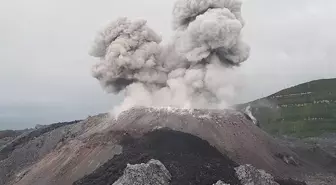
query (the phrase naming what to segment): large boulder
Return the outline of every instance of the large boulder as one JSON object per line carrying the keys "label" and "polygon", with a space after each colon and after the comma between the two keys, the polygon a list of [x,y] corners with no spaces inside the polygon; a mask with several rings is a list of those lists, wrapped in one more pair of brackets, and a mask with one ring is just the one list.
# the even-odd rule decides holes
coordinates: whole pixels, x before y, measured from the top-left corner
{"label": "large boulder", "polygon": [[259,170],[254,167],[251,165],[242,165],[238,167],[234,169],[236,169],[236,173],[238,177],[242,183],[244,185],[256,184],[257,185],[279,185],[276,181],[275,183],[273,176],[267,173],[263,170]]}
{"label": "large boulder", "polygon": [[161,162],[153,159],[151,160],[145,164],[143,164],[145,163],[132,165],[128,164],[125,170],[124,169],[124,173],[117,181],[112,184],[115,185],[146,185],[169,185],[169,183],[171,179],[171,175],[169,172]]}

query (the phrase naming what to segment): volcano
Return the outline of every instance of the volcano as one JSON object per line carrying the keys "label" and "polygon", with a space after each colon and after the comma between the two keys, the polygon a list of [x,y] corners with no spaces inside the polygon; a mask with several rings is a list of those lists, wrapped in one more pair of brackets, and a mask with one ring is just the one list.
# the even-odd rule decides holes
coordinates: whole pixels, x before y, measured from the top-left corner
{"label": "volcano", "polygon": [[328,172],[324,171],[322,165],[304,160],[290,148],[273,138],[259,128],[243,113],[233,110],[180,109],[168,108],[144,108],[138,107],[124,112],[116,119],[111,118],[107,113],[90,117],[82,121],[57,124],[36,129],[23,134],[1,148],[0,153],[2,157],[0,164],[0,184],[6,185],[13,184],[18,185],[99,184],[111,184],[120,178],[128,166],[146,163],[151,160],[159,160],[171,174],[170,184],[213,184],[220,181],[230,184],[243,184],[236,171],[239,166],[248,164],[274,177],[274,182],[281,184],[300,184],[317,174],[321,174],[333,178]]}

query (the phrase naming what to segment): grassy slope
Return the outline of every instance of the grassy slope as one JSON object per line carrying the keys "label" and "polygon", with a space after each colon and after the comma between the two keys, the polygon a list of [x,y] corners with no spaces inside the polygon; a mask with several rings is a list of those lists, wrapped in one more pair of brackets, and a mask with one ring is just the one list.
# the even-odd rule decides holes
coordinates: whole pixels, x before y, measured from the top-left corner
{"label": "grassy slope", "polygon": [[268,97],[248,103],[252,106],[252,112],[259,121],[263,129],[273,134],[290,135],[300,137],[318,136],[324,133],[331,132],[336,132],[336,79],[326,79],[322,80],[318,80],[302,84],[283,90]]}

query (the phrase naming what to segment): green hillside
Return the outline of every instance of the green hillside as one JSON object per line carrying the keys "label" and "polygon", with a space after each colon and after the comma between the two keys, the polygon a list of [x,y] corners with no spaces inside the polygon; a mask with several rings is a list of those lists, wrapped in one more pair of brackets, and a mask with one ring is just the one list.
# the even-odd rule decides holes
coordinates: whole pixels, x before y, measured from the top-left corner
{"label": "green hillside", "polygon": [[336,132],[336,79],[325,79],[321,80],[317,80],[302,84],[283,90],[265,98],[254,101],[243,106],[251,105],[253,114],[258,120],[261,127],[272,134],[289,135],[300,137],[318,136],[324,133]]}

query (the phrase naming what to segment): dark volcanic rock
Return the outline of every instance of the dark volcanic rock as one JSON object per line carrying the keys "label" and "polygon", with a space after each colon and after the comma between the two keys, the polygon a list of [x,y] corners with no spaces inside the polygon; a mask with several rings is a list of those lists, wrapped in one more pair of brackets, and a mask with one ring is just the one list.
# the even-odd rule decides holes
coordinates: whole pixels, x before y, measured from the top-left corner
{"label": "dark volcanic rock", "polygon": [[142,184],[151,185],[169,185],[169,183],[171,179],[171,175],[169,172],[161,162],[157,160],[151,159],[148,163],[144,164],[138,164],[132,165],[128,164],[124,172],[123,176],[118,179],[113,185],[144,185]]}
{"label": "dark volcanic rock", "polygon": [[275,179],[275,181],[281,185],[308,185],[304,182],[302,182],[291,179]]}
{"label": "dark volcanic rock", "polygon": [[308,185],[304,182],[302,182],[291,179],[278,179],[274,178],[271,174],[269,174],[263,170],[257,169],[251,165],[242,165],[238,167],[234,169],[236,169],[236,173],[238,177],[244,185],[252,185],[250,184],[259,185]]}
{"label": "dark volcanic rock", "polygon": [[125,136],[122,142],[123,148],[123,154],[116,156],[93,173],[74,183],[76,185],[104,185],[114,183],[122,174],[128,163],[133,164],[145,163],[151,159],[155,159],[160,160],[172,175],[171,185],[210,185],[215,183],[219,180],[221,180],[232,185],[239,185],[241,184],[237,177],[236,177],[234,168],[238,166],[238,165],[227,157],[223,155],[215,148],[209,145],[209,143],[195,136],[180,132],[164,129],[148,133],[139,138]]}
{"label": "dark volcanic rock", "polygon": [[27,140],[15,146],[14,150],[9,153],[8,157],[0,161],[0,185],[68,185],[81,178],[85,175],[91,173],[102,164],[106,162],[116,154],[122,153],[122,147],[117,144],[120,140],[117,141],[113,138],[118,138],[118,134],[114,135],[109,133],[102,133],[110,124],[109,119],[106,114],[101,114],[96,116],[90,117],[85,120],[78,123],[63,125],[48,132],[48,131],[34,137],[27,137]]}
{"label": "dark volcanic rock", "polygon": [[40,136],[45,133],[49,132],[63,126],[74,124],[79,122],[81,121],[77,120],[75,121],[69,122],[65,122],[52,124],[42,128],[33,130],[25,133],[21,135],[9,143],[4,146],[0,151],[0,160],[2,160],[8,157],[8,156],[12,151],[16,149],[17,146],[23,145],[26,143],[27,143],[33,139]]}
{"label": "dark volcanic rock", "polygon": [[22,133],[23,131],[8,130],[3,130],[1,131],[0,132],[0,139],[6,138],[8,137],[12,137],[10,138],[16,137]]}
{"label": "dark volcanic rock", "polygon": [[16,130],[2,130],[4,131],[0,131],[0,149],[1,151],[1,147],[5,145],[13,140],[18,136],[24,132],[24,130],[14,131]]}
{"label": "dark volcanic rock", "polygon": [[[233,185],[240,183],[233,168],[241,164],[250,164],[258,169],[262,169],[271,174],[280,185],[302,185],[292,180],[277,180],[284,178],[291,178],[305,180],[311,184],[322,184],[319,182],[328,182],[324,184],[335,184],[334,174],[325,174],[324,169],[317,165],[308,163],[284,144],[283,145],[268,135],[257,127],[241,113],[233,110],[190,110],[166,108],[161,109],[153,108],[135,108],[121,114],[116,120],[105,114],[91,117],[79,123],[67,125],[52,125],[52,127],[42,127],[33,132],[25,133],[7,145],[6,150],[0,150],[4,159],[0,161],[0,185],[68,185],[73,183],[82,184],[111,184],[121,177],[128,163],[133,164],[145,163],[152,159],[160,160],[172,174],[172,183],[179,184],[213,184],[221,180],[225,183]],[[166,130],[153,131],[162,128],[170,128],[170,132]],[[289,163],[292,159],[296,163]],[[316,178],[317,171],[320,175]]]}
{"label": "dark volcanic rock", "polygon": [[77,121],[63,123],[53,124],[47,127],[26,132],[20,135],[15,139],[3,146],[0,150],[0,185],[6,184],[14,178],[18,178],[14,175],[23,169],[25,172],[20,172],[18,176],[25,175],[29,170],[25,171],[24,169],[28,166],[33,164],[42,158],[54,149],[61,140],[69,134],[65,131],[70,128],[65,127],[79,122]]}
{"label": "dark volcanic rock", "polygon": [[[165,108],[134,108],[124,112],[116,119],[116,123],[111,126],[110,130],[133,131],[140,134],[149,132],[156,128],[165,127],[169,128],[173,130],[191,134],[209,142],[209,143],[231,159],[239,164],[250,164],[271,174],[275,177],[288,178],[298,178],[304,173],[311,171],[315,174],[315,171],[322,171],[324,170],[314,165],[312,168],[311,164],[301,160],[295,153],[286,146],[281,144],[259,128],[245,117],[243,113],[232,110],[182,109]],[[280,153],[287,156],[292,156],[294,161],[301,165],[298,166],[288,164],[282,159],[275,155]]]}
{"label": "dark volcanic rock", "polygon": [[259,170],[254,167],[251,165],[242,165],[236,168],[235,168],[238,177],[244,185],[247,184],[269,185],[279,185],[276,181],[275,183],[273,176],[272,176],[264,171],[263,170]]}
{"label": "dark volcanic rock", "polygon": [[229,185],[231,184],[227,184],[221,181],[219,181],[215,184],[212,185]]}

